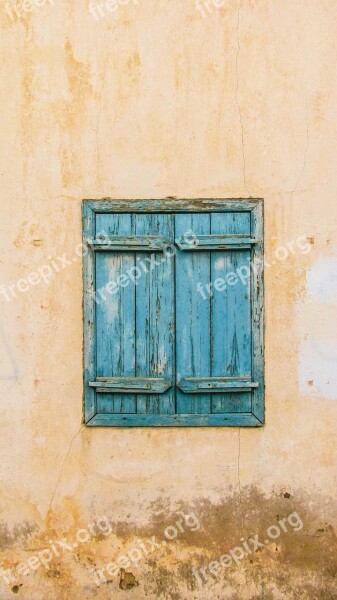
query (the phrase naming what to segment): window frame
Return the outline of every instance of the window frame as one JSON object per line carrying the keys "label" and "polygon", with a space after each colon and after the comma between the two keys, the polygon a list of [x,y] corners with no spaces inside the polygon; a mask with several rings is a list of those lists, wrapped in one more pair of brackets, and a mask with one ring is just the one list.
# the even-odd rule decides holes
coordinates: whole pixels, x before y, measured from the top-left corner
{"label": "window frame", "polygon": [[[264,246],[264,202],[262,198],[237,199],[177,199],[173,198],[142,200],[111,199],[107,198],[100,200],[83,200],[82,210],[83,224],[83,269],[84,361],[83,422],[88,426],[140,427],[193,426],[218,426],[259,427],[264,424],[264,277],[263,268]],[[97,213],[189,213],[234,212],[232,211],[251,212],[251,235],[259,241],[251,248],[251,261],[253,265],[251,272],[251,312],[252,334],[251,356],[252,362],[252,381],[258,382],[258,387],[252,390],[252,411],[248,413],[171,414],[102,414],[96,412],[94,388],[89,387],[89,381],[95,379],[96,351],[95,306],[93,293],[95,286],[95,253],[86,242],[95,238],[95,221]]]}

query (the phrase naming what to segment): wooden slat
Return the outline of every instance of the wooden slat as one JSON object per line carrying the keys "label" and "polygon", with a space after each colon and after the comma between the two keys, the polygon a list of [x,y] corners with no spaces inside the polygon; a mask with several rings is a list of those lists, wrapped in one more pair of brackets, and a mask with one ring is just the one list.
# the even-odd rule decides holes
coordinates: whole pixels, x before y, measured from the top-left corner
{"label": "wooden slat", "polygon": [[198,393],[208,391],[213,393],[222,392],[237,392],[249,390],[258,387],[258,383],[250,381],[245,378],[240,378],[211,377],[207,378],[183,378],[178,384],[179,389],[186,393]]}
{"label": "wooden slat", "polygon": [[176,242],[181,250],[195,251],[210,250],[231,250],[250,249],[250,247],[259,241],[247,235],[220,235],[212,234],[210,235],[195,235],[192,240],[189,240],[190,244],[183,238],[177,239]]}
{"label": "wooden slat", "polygon": [[92,241],[88,241],[88,245],[96,251],[142,251],[146,252],[153,251],[163,251],[168,244],[168,240],[161,236],[127,236],[116,235],[112,236],[107,236],[102,239],[97,238]]}
{"label": "wooden slat", "polygon": [[254,264],[252,270],[251,293],[252,333],[252,376],[254,380],[259,382],[259,388],[253,391],[252,406],[252,413],[262,422],[264,422],[264,282],[263,261],[264,251],[263,238],[264,227],[263,204],[261,201],[251,214],[252,230],[252,235],[257,237],[262,241],[252,249],[252,260]]}
{"label": "wooden slat", "polygon": [[[171,381],[174,380],[174,266],[174,260],[167,258],[165,254],[156,252],[149,258],[154,259],[152,263],[146,259],[142,253],[136,254],[136,264],[143,273],[138,280],[135,290],[136,316],[136,377],[163,377]],[[174,217],[170,215],[154,215],[135,215],[135,231],[137,235],[154,235],[160,233],[173,243],[174,239]],[[175,389],[171,388],[162,395],[153,395],[141,394],[137,396],[137,412],[149,414],[173,413],[175,409]]]}
{"label": "wooden slat", "polygon": [[104,377],[97,377],[95,381],[90,381],[89,386],[96,388],[97,392],[107,393],[110,390],[125,394],[130,393],[145,392],[148,394],[161,394],[168,390],[173,385],[169,380],[162,378],[142,378]]}
{"label": "wooden slat", "polygon": [[[95,256],[93,251],[89,250],[83,257],[83,280],[84,300],[83,304],[84,312],[84,376],[83,380],[84,386],[84,416],[85,422],[89,421],[97,411],[96,397],[95,391],[89,387],[89,381],[96,377],[96,325],[95,304],[93,298],[93,294],[95,287]],[[82,215],[83,221],[83,244],[88,237],[92,238],[95,234],[95,214],[87,203],[84,203]]]}
{"label": "wooden slat", "polygon": [[217,199],[213,198],[185,199],[176,199],[172,198],[158,199],[128,200],[121,199],[106,198],[99,200],[84,200],[95,212],[100,213],[118,212],[125,213],[137,212],[144,213],[155,212],[182,213],[205,212],[216,212],[251,211],[261,202],[260,198],[225,199],[221,198]]}
{"label": "wooden slat", "polygon": [[[197,290],[197,283],[207,284],[210,280],[210,252],[196,253],[182,252],[178,250],[176,256],[176,341],[177,381],[186,376],[210,376],[210,303],[209,299],[204,300]],[[189,215],[176,215],[176,238],[182,237],[186,232],[191,231],[197,235],[210,233],[210,215],[197,214]],[[197,395],[184,393],[178,389],[176,394],[177,400],[177,413],[205,413],[210,412],[211,398],[207,393]]]}
{"label": "wooden slat", "polygon": [[211,427],[227,426],[236,427],[262,427],[262,422],[250,412],[248,413],[205,414],[159,414],[127,414],[123,415],[109,414],[96,414],[86,425],[93,426],[138,427]]}

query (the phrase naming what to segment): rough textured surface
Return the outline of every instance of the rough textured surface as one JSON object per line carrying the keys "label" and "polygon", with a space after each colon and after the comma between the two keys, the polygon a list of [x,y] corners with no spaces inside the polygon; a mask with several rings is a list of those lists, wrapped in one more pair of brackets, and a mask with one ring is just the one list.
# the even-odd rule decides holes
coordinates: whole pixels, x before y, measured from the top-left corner
{"label": "rough textured surface", "polygon": [[[45,567],[25,569],[7,583],[0,573],[0,599],[66,600],[122,598],[179,600],[337,598],[336,529],[336,307],[336,94],[335,66],[337,5],[331,0],[265,1],[245,0],[212,7],[204,17],[192,0],[141,0],[122,5],[97,21],[89,12],[89,2],[57,0],[11,16],[0,7],[2,74],[6,81],[1,113],[2,244],[1,273],[0,369],[2,406],[0,443],[2,483],[0,497],[1,569],[13,569],[53,545],[60,550]],[[82,289],[81,256],[75,251],[81,241],[81,198],[265,197],[266,249],[266,426],[260,429],[200,429],[120,430],[84,428],[82,421]],[[210,575],[201,588],[191,570],[208,564],[257,533],[263,541],[268,528],[295,511],[302,518],[303,528],[281,533],[278,539],[214,576]],[[98,585],[91,573],[153,537],[163,543],[131,566],[121,564]],[[171,541],[162,533],[181,519],[179,511],[196,514],[200,529],[185,528]],[[110,535],[96,528],[87,541],[74,542],[81,531],[104,517],[110,518]],[[45,266],[45,280],[26,285],[18,282]],[[64,252],[70,264],[62,266]]]}

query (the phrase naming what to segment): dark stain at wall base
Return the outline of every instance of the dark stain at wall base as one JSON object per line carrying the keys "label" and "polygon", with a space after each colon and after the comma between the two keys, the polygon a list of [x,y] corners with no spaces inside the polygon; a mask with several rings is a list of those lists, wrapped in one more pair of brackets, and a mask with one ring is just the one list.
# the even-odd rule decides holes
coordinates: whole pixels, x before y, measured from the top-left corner
{"label": "dark stain at wall base", "polygon": [[[159,499],[151,505],[151,523],[146,527],[137,527],[136,523],[131,524],[115,523],[115,531],[124,539],[131,535],[145,538],[154,535],[160,541],[165,539],[164,532],[167,527],[174,525],[179,516],[194,513],[200,522],[200,529],[196,531],[187,528],[171,542],[167,541],[167,552],[173,558],[169,562],[177,566],[159,565],[155,554],[146,562],[151,569],[147,574],[144,586],[150,598],[164,598],[168,600],[186,600],[187,596],[182,587],[190,593],[204,590],[209,599],[223,598],[238,599],[243,597],[238,581],[244,575],[245,587],[260,590],[250,596],[250,600],[257,598],[278,598],[280,594],[285,598],[337,598],[337,538],[333,527],[327,519],[336,520],[337,510],[330,501],[316,496],[308,497],[299,492],[279,491],[267,498],[255,488],[248,488],[216,503],[208,499],[199,499],[192,503],[180,502],[173,511],[168,499]],[[221,567],[216,575],[214,564],[212,572],[208,565],[239,546],[244,553],[242,560],[235,561],[228,567]],[[178,547],[188,552],[188,560],[174,560]],[[207,568],[198,578],[193,573],[192,568]],[[254,544],[248,542],[249,538],[257,539],[262,545],[254,550]],[[251,554],[242,546],[246,541]],[[275,539],[268,537],[268,531],[273,535]]]}
{"label": "dark stain at wall base", "polygon": [[[16,587],[24,582],[24,597],[39,600],[48,596],[60,600],[123,598],[122,594],[128,591],[128,597],[137,599],[186,600],[256,600],[262,598],[266,600],[292,599],[327,600],[337,598],[337,540],[334,527],[337,515],[337,508],[331,500],[315,494],[308,496],[299,491],[282,489],[267,497],[255,488],[248,488],[215,502],[206,497],[192,502],[181,501],[173,506],[168,498],[160,498],[152,504],[142,508],[148,516],[148,525],[139,526],[136,522],[116,522],[107,513],[112,529],[110,537],[97,537],[84,544],[50,564],[50,570],[40,569],[33,575],[12,583]],[[139,541],[149,540],[154,537],[160,547],[142,558],[139,564],[119,571],[119,576],[107,578],[97,587],[89,569],[96,571],[110,561],[114,561],[132,548],[139,547]],[[38,533],[30,541],[30,548],[43,546],[50,536],[54,539],[57,532],[48,531]],[[172,533],[172,526],[178,531],[177,536],[171,540],[165,535],[165,531]],[[229,554],[231,561],[225,567],[219,558]],[[71,538],[74,534],[74,527],[71,532],[62,531],[62,536]],[[110,514],[116,518],[116,506],[111,502]],[[5,568],[13,566],[4,554]],[[96,514],[91,517],[97,518],[99,502],[96,498]],[[7,538],[12,549],[13,535]],[[23,552],[22,560],[27,560],[27,553]],[[83,527],[83,521],[76,526]],[[180,529],[177,523],[181,518]]]}
{"label": "dark stain at wall base", "polygon": [[15,525],[11,530],[6,523],[2,522],[0,524],[0,550],[8,548],[18,544],[22,545],[24,543],[38,531],[38,526],[34,523],[29,522],[26,520],[19,524]]}

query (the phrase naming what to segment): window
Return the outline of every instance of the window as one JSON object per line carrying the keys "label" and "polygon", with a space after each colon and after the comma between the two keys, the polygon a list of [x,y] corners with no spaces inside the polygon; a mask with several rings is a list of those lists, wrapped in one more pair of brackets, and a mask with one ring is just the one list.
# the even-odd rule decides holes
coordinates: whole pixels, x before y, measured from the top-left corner
{"label": "window", "polygon": [[206,200],[88,201],[83,202],[84,268],[84,381],[85,423],[90,426],[260,426],[264,423],[263,335],[263,201],[259,199],[239,200]]}

